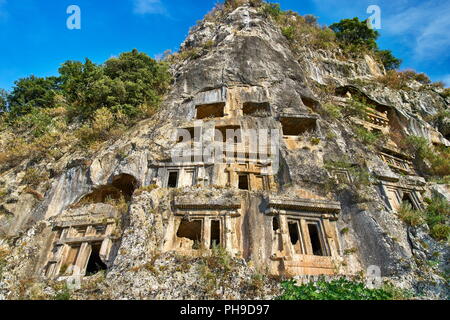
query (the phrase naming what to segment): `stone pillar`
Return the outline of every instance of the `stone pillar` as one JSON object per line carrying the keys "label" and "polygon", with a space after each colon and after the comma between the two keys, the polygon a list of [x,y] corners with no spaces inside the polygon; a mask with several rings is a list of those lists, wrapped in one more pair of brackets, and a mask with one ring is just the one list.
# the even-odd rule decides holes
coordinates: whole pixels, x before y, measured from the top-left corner
{"label": "stone pillar", "polygon": [[[89,243],[85,242],[80,247],[77,260],[75,264],[76,267],[74,271],[75,271],[73,275],[85,275],[86,271],[86,269],[90,255],[91,255],[92,249],[91,245]],[[78,273],[75,272],[79,271],[78,272]]]}
{"label": "stone pillar", "polygon": [[312,245],[311,242],[309,233],[308,226],[305,219],[301,219],[300,221],[301,227],[301,232],[304,242],[306,253],[308,255],[313,255]]}
{"label": "stone pillar", "polygon": [[209,217],[205,217],[203,221],[204,226],[203,224],[202,241],[202,246],[204,246],[204,248],[209,249],[211,245],[210,241],[211,237],[211,221]]}
{"label": "stone pillar", "polygon": [[332,257],[336,257],[339,255],[338,252],[336,244],[337,242],[335,228],[334,223],[330,222],[329,219],[324,219],[323,222],[325,238],[326,242],[327,240],[327,245],[329,248],[329,253]]}
{"label": "stone pillar", "polygon": [[285,256],[292,257],[293,257],[293,250],[291,244],[289,233],[288,223],[287,219],[285,215],[278,215],[279,219],[281,236],[283,245],[282,250]]}

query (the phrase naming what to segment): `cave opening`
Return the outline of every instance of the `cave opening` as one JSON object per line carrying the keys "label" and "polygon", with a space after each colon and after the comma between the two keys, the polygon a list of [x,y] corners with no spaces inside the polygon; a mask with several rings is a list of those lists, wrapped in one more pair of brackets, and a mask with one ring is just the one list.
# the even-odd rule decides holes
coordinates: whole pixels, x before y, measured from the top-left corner
{"label": "cave opening", "polygon": [[122,174],[113,178],[112,186],[118,190],[120,190],[123,196],[125,197],[126,201],[130,201],[134,192],[138,185],[137,179],[132,176],[127,174]]}

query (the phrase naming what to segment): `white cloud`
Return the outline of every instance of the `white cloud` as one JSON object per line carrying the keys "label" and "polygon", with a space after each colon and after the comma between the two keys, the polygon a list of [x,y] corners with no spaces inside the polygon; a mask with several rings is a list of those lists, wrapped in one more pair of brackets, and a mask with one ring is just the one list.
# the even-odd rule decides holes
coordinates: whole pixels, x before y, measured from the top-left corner
{"label": "white cloud", "polygon": [[402,9],[398,10],[394,13],[386,12],[386,17],[383,22],[383,26],[388,34],[402,38],[405,44],[411,48],[415,59],[420,60],[433,59],[431,58],[442,59],[450,56],[449,48],[450,46],[450,20],[448,17],[450,14],[450,2],[443,2],[432,0],[415,5],[405,5]]}
{"label": "white cloud", "polygon": [[161,1],[162,0],[133,0],[134,2],[134,8],[133,10],[135,14],[143,15],[148,14],[160,14],[164,15],[167,14],[166,8],[164,6]]}

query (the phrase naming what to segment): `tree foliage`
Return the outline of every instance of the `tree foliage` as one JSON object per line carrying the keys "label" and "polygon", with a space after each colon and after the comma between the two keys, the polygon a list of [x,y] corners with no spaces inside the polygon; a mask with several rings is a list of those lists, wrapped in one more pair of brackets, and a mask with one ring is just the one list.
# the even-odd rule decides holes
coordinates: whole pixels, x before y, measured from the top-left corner
{"label": "tree foliage", "polygon": [[376,50],[377,57],[379,58],[381,62],[384,66],[386,70],[391,70],[398,69],[402,63],[402,60],[395,57],[390,50]]}
{"label": "tree foliage", "polygon": [[121,112],[130,117],[135,117],[140,111],[140,105],[148,105],[155,108],[161,100],[161,96],[167,91],[170,83],[170,77],[166,63],[156,61],[143,53],[134,50],[122,54],[117,58],[111,58],[102,65],[98,65],[87,58],[84,63],[77,61],[67,61],[59,69],[59,77],[40,78],[32,76],[18,80],[8,98],[10,110],[9,116],[13,119],[32,113],[37,108],[52,108],[62,103],[68,109],[70,116],[84,119],[89,119],[93,118],[95,111],[104,107],[114,113]]}
{"label": "tree foliage", "polygon": [[356,17],[352,19],[344,19],[337,23],[330,25],[330,29],[334,31],[336,35],[337,40],[347,45],[352,45],[365,47],[369,49],[369,50],[373,50],[377,48],[376,40],[378,39],[379,35],[377,31],[372,29],[367,26],[367,21],[361,21]]}
{"label": "tree foliage", "polygon": [[352,19],[344,19],[337,23],[331,24],[330,29],[334,31],[336,35],[336,39],[347,49],[351,51],[363,51],[365,50],[372,51],[388,71],[399,68],[402,62],[402,61],[394,56],[390,50],[380,50],[376,42],[379,37],[379,33],[375,30],[368,28],[367,21],[361,21],[356,17]]}
{"label": "tree foliage", "polygon": [[53,100],[57,91],[59,90],[59,78],[55,77],[41,78],[33,75],[26,78],[20,79],[16,81],[12,93],[7,97],[11,115],[15,117],[21,116],[31,112],[32,108],[49,108],[53,107]]}

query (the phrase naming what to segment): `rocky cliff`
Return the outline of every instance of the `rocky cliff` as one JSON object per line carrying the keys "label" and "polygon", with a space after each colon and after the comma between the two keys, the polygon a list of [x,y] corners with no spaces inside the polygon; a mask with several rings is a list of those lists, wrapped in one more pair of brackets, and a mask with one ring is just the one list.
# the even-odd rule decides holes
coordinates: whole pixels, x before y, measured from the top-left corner
{"label": "rocky cliff", "polygon": [[[369,55],[343,58],[340,48],[325,50],[300,45],[294,50],[274,20],[262,14],[257,7],[243,5],[223,15],[216,13],[193,28],[178,53],[171,58],[174,81],[170,92],[156,115],[135,125],[120,138],[106,143],[94,156],[87,158],[82,152],[66,154],[57,161],[31,164],[39,170],[50,172],[48,181],[39,185],[31,193],[21,182],[30,164],[26,161],[0,174],[0,183],[8,193],[0,198],[2,211],[0,222],[2,254],[0,298],[47,297],[57,292],[62,280],[72,277],[83,282],[73,295],[78,298],[116,298],[121,299],[270,298],[279,294],[279,277],[318,275],[354,277],[367,274],[369,266],[377,266],[383,277],[419,296],[433,298],[447,296],[446,276],[449,254],[447,242],[431,238],[428,224],[409,225],[399,217],[403,202],[408,202],[415,210],[424,210],[429,199],[450,197],[448,185],[435,182],[425,173],[430,164],[419,160],[407,147],[407,136],[421,137],[438,148],[448,148],[448,126],[427,121],[441,110],[448,110],[449,101],[437,90],[412,82],[409,89],[393,89],[376,80],[385,74],[384,68]],[[223,141],[216,136],[230,129],[255,132],[259,139],[263,129],[278,133],[271,141],[269,156],[265,159],[239,136],[226,145],[236,146],[243,153],[229,156],[233,160],[218,162],[201,156],[175,161],[173,152],[181,146],[205,149]],[[364,117],[343,114],[353,103],[363,103],[371,109]],[[382,140],[370,144],[363,134],[379,133]],[[195,136],[180,140],[178,128]]]}

